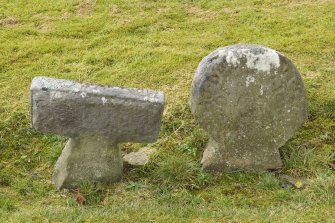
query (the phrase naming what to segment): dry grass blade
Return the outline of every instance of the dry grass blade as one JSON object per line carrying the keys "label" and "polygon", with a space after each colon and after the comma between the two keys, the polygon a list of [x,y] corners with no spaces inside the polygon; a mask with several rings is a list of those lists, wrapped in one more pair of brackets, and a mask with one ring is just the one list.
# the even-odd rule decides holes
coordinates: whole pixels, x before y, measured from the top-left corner
{"label": "dry grass blade", "polygon": [[79,206],[81,206],[85,205],[86,201],[85,197],[80,193],[80,188],[78,188],[74,191],[76,192],[75,199],[76,197],[76,202],[77,202]]}

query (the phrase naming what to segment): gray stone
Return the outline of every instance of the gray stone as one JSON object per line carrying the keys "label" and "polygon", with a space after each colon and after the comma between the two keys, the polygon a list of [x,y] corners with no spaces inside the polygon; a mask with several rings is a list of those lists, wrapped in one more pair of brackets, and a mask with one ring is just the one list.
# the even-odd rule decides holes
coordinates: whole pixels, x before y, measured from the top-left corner
{"label": "gray stone", "polygon": [[132,166],[141,166],[146,165],[149,161],[150,156],[156,152],[156,149],[149,147],[143,147],[136,152],[132,152],[128,154],[126,154],[123,158],[126,163]]}
{"label": "gray stone", "polygon": [[57,162],[53,176],[53,181],[57,188],[72,188],[76,186],[82,181],[101,182],[112,183],[120,180],[122,176],[123,161],[118,143],[126,142],[149,143],[154,142],[158,137],[164,105],[164,93],[148,90],[123,88],[81,83],[72,81],[42,77],[33,78],[31,86],[31,126],[42,132],[62,135],[70,138]]}
{"label": "gray stone", "polygon": [[278,149],[282,146],[291,138],[307,117],[307,102],[302,79],[292,62],[284,56],[276,51],[263,46],[255,45],[233,45],[217,49],[202,60],[198,67],[192,83],[191,102],[191,110],[200,125],[209,135],[209,141],[203,155],[202,163],[205,170],[214,171],[231,171],[242,170],[254,172],[281,168],[282,164]]}

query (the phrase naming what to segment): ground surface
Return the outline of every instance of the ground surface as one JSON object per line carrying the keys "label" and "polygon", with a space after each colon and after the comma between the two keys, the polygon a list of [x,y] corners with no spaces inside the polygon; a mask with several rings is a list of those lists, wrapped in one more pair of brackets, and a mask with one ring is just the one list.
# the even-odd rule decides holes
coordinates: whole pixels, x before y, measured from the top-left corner
{"label": "ground surface", "polygon": [[[214,1],[44,1],[22,1],[0,0],[0,222],[259,222],[335,222],[335,175],[331,167],[335,157],[334,141],[335,137],[335,2],[330,0],[308,1],[260,0]],[[266,45],[283,53],[295,63],[304,80],[309,102],[309,117],[307,122],[281,150],[284,166],[281,173],[248,174],[244,173],[226,174],[209,174],[201,171],[200,160],[207,137],[194,121],[190,113],[188,102],[191,81],[196,67],[203,57],[218,47],[236,43],[250,43]],[[29,86],[32,78],[40,75],[111,85],[154,89],[166,92],[167,103],[159,140],[151,146],[159,150],[147,167],[127,169],[122,182],[111,186],[83,184],[80,190],[87,200],[87,206],[78,207],[71,191],[56,191],[50,181],[53,167],[67,139],[53,135],[44,135],[29,128]],[[144,145],[125,144],[124,151],[134,151]],[[293,187],[285,178],[294,177]]]}

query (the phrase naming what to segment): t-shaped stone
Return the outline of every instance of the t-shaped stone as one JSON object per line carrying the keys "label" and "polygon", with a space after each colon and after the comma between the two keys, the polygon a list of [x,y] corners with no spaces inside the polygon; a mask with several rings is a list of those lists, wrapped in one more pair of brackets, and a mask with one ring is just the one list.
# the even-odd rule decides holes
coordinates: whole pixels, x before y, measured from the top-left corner
{"label": "t-shaped stone", "polygon": [[278,148],[285,144],[302,124],[307,116],[306,99],[303,82],[297,70],[291,61],[276,51],[259,45],[234,45],[217,49],[202,60],[199,65],[193,80],[191,96],[191,109],[203,129],[207,131],[210,139],[204,152],[202,162],[204,170],[219,171],[233,171],[237,170],[258,171],[281,168],[282,164]]}
{"label": "t-shaped stone", "polygon": [[156,91],[115,87],[80,83],[72,81],[43,77],[35,77],[31,85],[31,119],[32,127],[43,132],[62,135],[70,138],[56,164],[53,176],[53,181],[57,188],[74,188],[82,181],[112,183],[120,180],[122,176],[123,161],[118,143],[125,142],[150,143],[155,142],[158,137],[164,105],[164,93]]}

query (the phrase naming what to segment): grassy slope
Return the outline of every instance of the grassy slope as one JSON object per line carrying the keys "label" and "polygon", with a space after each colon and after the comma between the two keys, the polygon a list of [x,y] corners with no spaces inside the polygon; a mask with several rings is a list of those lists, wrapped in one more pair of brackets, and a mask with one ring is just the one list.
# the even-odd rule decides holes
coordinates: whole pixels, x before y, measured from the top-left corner
{"label": "grassy slope", "polygon": [[[165,1],[169,3],[146,1],[46,1],[42,0],[26,1],[0,0],[0,222],[109,222],[118,221],[147,222],[151,221],[163,222],[216,222],[220,220],[235,222],[332,222],[335,217],[335,175],[327,165],[335,159],[334,141],[335,137],[335,47],[335,2],[330,0],[253,1]],[[296,177],[302,177],[309,180],[307,187],[303,190],[282,187],[283,181],[274,173],[254,174],[208,174],[202,172],[199,163],[207,137],[192,119],[188,106],[189,89],[193,74],[201,58],[218,47],[235,43],[252,43],[266,45],[287,55],[295,64],[303,77],[309,101],[309,119],[293,139],[282,148],[284,163],[283,173]],[[31,78],[42,75],[83,81],[132,87],[157,89],[166,92],[167,102],[160,138],[154,146],[160,150],[147,167],[127,170],[122,182],[111,186],[83,184],[82,190],[90,205],[80,208],[76,206],[71,192],[57,192],[49,182],[53,166],[67,139],[58,136],[41,134],[29,128],[29,87]],[[135,150],[141,146],[126,144],[124,150]]]}

